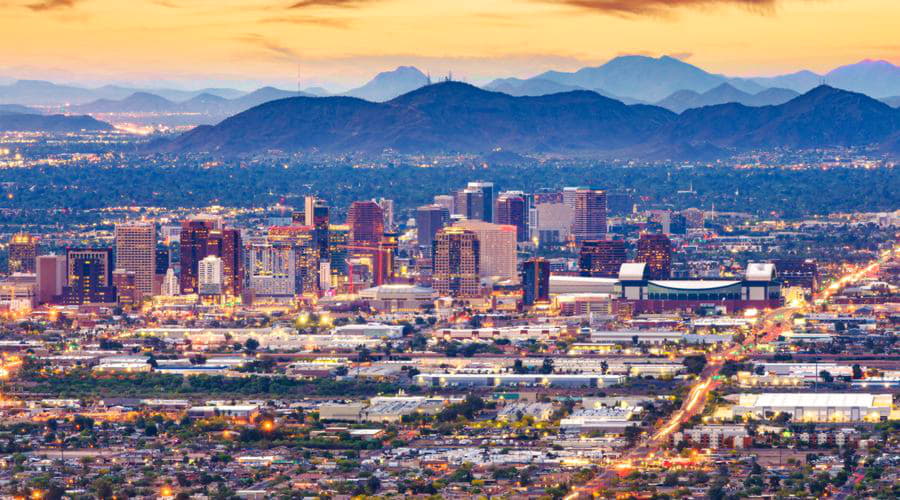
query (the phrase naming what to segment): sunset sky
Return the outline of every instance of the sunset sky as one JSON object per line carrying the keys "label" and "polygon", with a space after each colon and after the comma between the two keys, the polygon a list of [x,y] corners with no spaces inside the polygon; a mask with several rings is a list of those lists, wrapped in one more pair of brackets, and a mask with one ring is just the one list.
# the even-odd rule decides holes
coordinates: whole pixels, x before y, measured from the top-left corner
{"label": "sunset sky", "polygon": [[115,82],[149,86],[172,85],[190,87],[227,84],[247,88],[263,84],[295,87],[299,67],[303,87],[324,82],[344,86],[356,85],[378,72],[408,63],[436,75],[452,70],[454,75],[478,83],[500,76],[531,76],[547,69],[570,70],[601,63],[620,54],[674,55],[710,71],[735,75],[767,75],[806,69],[822,71],[868,58],[900,63],[900,0],[268,0],[0,0],[0,78],[36,78],[92,84]]}

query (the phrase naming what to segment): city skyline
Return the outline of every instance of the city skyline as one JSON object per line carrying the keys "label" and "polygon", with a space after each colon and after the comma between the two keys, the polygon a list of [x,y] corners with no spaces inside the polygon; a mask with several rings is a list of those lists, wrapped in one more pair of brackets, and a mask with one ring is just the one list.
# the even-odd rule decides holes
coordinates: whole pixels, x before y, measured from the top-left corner
{"label": "city skyline", "polygon": [[105,83],[170,85],[193,89],[209,85],[230,85],[246,89],[266,83],[295,88],[299,74],[301,86],[326,84],[343,90],[367,80],[374,74],[406,63],[438,75],[450,73],[477,84],[503,76],[530,77],[547,70],[570,70],[596,65],[622,54],[670,55],[713,72],[737,76],[764,76],[808,69],[819,72],[867,59],[882,59],[896,64],[900,59],[900,46],[887,43],[900,5],[884,0],[807,2],[803,1],[648,1],[634,2],[561,0],[421,3],[408,0],[271,2],[229,1],[224,3],[143,1],[125,4],[103,0],[21,0],[0,5],[7,22],[0,39],[8,49],[0,75],[6,80],[33,78],[88,85]]}

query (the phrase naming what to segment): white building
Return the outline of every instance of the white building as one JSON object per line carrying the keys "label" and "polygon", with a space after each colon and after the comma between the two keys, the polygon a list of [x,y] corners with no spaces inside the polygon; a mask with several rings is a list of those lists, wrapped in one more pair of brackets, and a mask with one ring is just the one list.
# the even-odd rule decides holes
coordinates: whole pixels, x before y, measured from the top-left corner
{"label": "white building", "polygon": [[180,284],[178,278],[175,274],[173,269],[170,267],[167,271],[162,283],[161,289],[161,293],[163,296],[172,297],[180,295]]}
{"label": "white building", "polygon": [[890,416],[892,408],[892,394],[840,393],[764,393],[762,394],[740,394],[739,403],[732,407],[733,416],[751,416],[757,418],[772,418],[782,413],[790,414],[793,421],[808,422],[884,421]]}
{"label": "white building", "polygon": [[224,269],[222,259],[213,255],[209,255],[201,260],[198,265],[198,286],[200,295],[218,295],[222,293],[224,280]]}

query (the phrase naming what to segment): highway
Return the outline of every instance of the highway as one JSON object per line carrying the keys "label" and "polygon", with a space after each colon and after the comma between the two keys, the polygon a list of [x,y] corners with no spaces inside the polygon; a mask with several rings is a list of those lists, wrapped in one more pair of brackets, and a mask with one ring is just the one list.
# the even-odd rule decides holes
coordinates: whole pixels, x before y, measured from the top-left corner
{"label": "highway", "polygon": [[[725,360],[738,361],[744,359],[761,344],[772,342],[790,326],[792,317],[796,314],[808,312],[811,305],[786,306],[765,312],[752,331],[741,344],[734,344],[718,352],[711,353],[707,356],[708,364],[694,382],[680,409],[674,412],[656,431],[609,466],[600,474],[586,484],[575,488],[565,499],[572,500],[597,496],[619,472],[639,465],[642,461],[654,458],[672,433],[677,432],[685,422],[704,411],[709,395],[720,383],[717,379]],[[834,295],[845,285],[858,281],[876,270],[880,264],[891,259],[900,249],[900,245],[881,254],[879,258],[865,267],[846,274],[815,295],[811,304],[822,303]]]}

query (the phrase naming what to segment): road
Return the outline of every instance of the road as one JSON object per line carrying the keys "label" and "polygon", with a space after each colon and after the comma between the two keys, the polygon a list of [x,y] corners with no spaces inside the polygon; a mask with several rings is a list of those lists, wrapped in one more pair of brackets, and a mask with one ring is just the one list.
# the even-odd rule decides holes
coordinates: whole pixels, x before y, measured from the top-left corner
{"label": "road", "polygon": [[[575,488],[565,499],[573,500],[595,496],[621,471],[630,469],[645,460],[652,459],[671,435],[694,416],[703,413],[709,395],[720,383],[716,378],[726,360],[739,361],[754,351],[758,345],[772,342],[789,327],[793,315],[808,311],[810,305],[802,306],[785,306],[765,313],[756,324],[751,334],[747,336],[741,344],[734,344],[721,351],[708,354],[708,364],[694,382],[680,409],[673,413],[666,422],[647,438],[608,466],[603,472],[586,484]],[[845,285],[859,280],[876,270],[880,264],[892,258],[894,254],[900,250],[900,245],[891,250],[883,252],[878,259],[862,269],[858,269],[846,274],[815,295],[812,304],[820,303],[829,299]]]}

